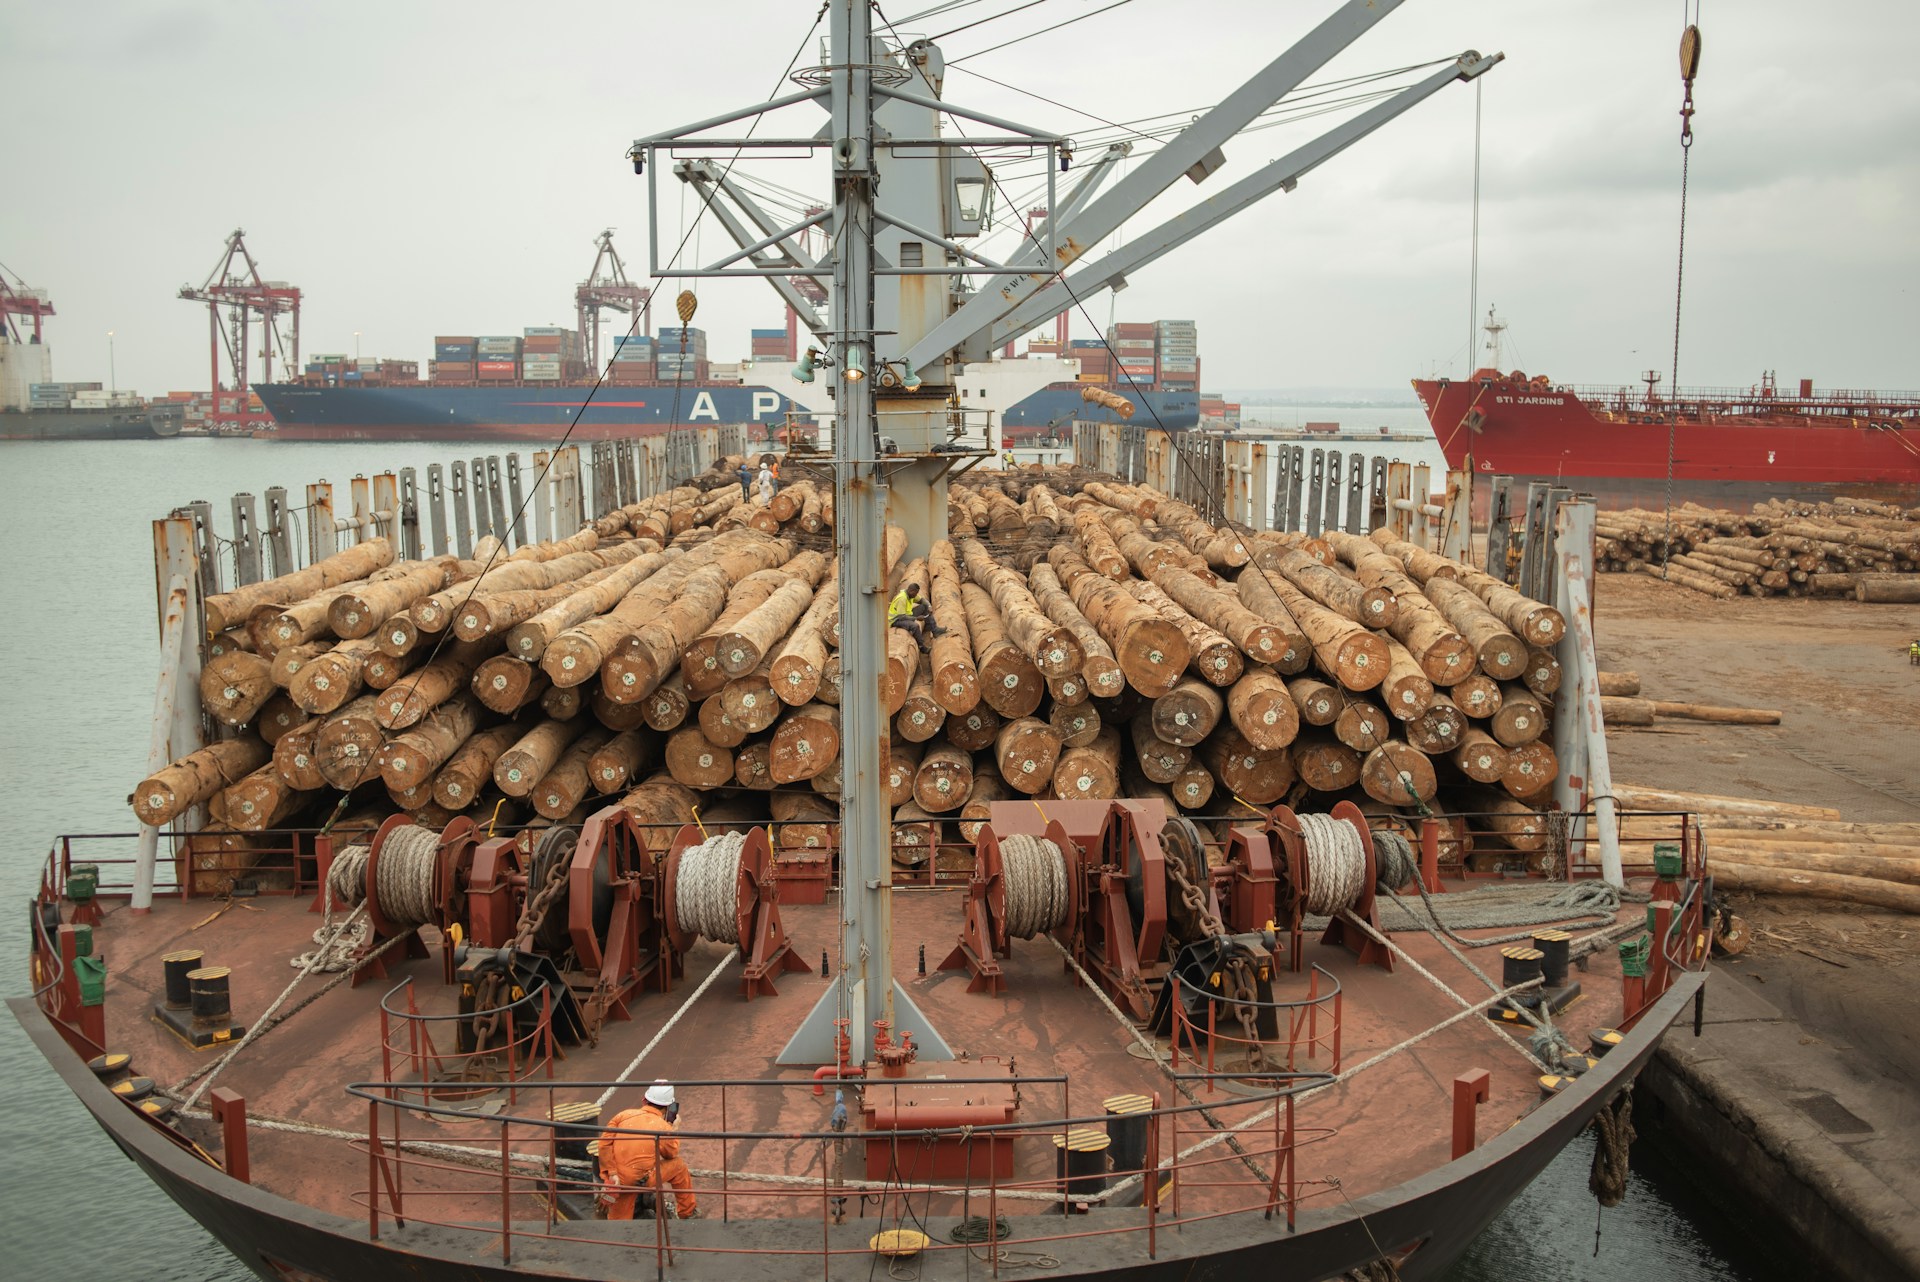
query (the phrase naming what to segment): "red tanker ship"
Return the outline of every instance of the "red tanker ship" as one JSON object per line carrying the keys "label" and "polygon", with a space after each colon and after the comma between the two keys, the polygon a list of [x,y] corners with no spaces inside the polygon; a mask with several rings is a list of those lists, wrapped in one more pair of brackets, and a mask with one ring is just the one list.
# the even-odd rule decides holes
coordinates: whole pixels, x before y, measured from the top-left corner
{"label": "red tanker ship", "polygon": [[[1658,507],[1666,500],[1670,456],[1673,499],[1739,509],[1770,498],[1821,500],[1845,493],[1910,505],[1920,504],[1920,392],[1814,391],[1811,380],[1801,380],[1796,393],[1783,393],[1769,373],[1755,387],[1658,391],[1658,373],[1647,375],[1644,389],[1556,384],[1544,376],[1482,367],[1469,380],[1417,379],[1412,382],[1450,467],[1460,467],[1469,456],[1476,471],[1552,481],[1595,496],[1604,507]],[[1496,366],[1501,322],[1489,316]]]}

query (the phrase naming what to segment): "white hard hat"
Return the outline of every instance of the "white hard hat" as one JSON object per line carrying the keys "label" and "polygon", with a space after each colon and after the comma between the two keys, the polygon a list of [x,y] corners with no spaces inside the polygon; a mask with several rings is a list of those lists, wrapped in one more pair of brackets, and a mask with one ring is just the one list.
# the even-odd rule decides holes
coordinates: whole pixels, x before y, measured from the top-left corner
{"label": "white hard hat", "polygon": [[647,1103],[662,1107],[671,1107],[676,1101],[674,1087],[663,1079],[659,1079],[645,1091],[644,1099]]}

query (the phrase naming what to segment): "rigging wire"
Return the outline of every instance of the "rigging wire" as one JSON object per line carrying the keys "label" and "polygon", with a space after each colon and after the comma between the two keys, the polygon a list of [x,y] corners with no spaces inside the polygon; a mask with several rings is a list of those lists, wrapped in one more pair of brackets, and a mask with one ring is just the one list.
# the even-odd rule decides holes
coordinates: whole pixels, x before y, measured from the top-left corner
{"label": "rigging wire", "polygon": [[[1012,15],[1047,2],[1047,0],[1027,0],[1015,7],[936,34],[928,38],[936,41]],[[889,30],[892,31],[892,24],[888,23]],[[896,40],[899,35],[895,32]]]}
{"label": "rigging wire", "polygon": [[1465,368],[1463,372],[1463,380],[1471,379],[1475,367],[1478,317],[1477,294],[1479,273],[1482,130],[1482,100],[1481,89],[1485,77],[1478,77],[1475,81],[1470,287],[1470,294]]}
{"label": "rigging wire", "polygon": [[1115,0],[1103,7],[1050,26],[1026,34],[948,62],[950,67],[964,61],[998,51],[1099,15],[1128,4],[1132,0]]}
{"label": "rigging wire", "polygon": [[[1693,82],[1697,73],[1701,46],[1698,24],[1700,0],[1682,0],[1683,31],[1680,47],[1681,74],[1683,83],[1682,125],[1680,141],[1682,158],[1671,375],[1669,385],[1668,435],[1666,461],[1664,534],[1661,561],[1661,578],[1667,580],[1673,539],[1673,497],[1677,431],[1681,407],[1679,398],[1678,367],[1681,333],[1688,184],[1692,141]],[[1687,22],[1689,6],[1692,20]]]}

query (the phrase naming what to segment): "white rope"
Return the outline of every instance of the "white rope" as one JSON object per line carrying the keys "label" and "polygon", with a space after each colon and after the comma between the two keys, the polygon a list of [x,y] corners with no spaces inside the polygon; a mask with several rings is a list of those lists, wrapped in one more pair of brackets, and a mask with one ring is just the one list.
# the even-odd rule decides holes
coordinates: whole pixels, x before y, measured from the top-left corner
{"label": "white rope", "polygon": [[376,889],[381,917],[404,929],[425,924],[433,920],[435,905],[433,899],[440,835],[432,829],[407,824],[392,831],[382,844],[381,857],[378,863]]}
{"label": "white rope", "polygon": [[[324,922],[311,936],[316,948],[290,959],[290,964],[301,973],[294,982],[312,972],[339,973],[352,965],[371,938],[371,924],[364,919],[365,871],[371,849],[366,844],[344,847],[336,854],[323,887]],[[347,918],[336,925],[333,917],[335,904],[354,908]]]}
{"label": "white rope", "polygon": [[1028,940],[1064,925],[1068,909],[1068,882],[1064,856],[1057,843],[1031,835],[1017,834],[1003,838],[1000,844],[1006,893],[1006,923],[1009,936]]}
{"label": "white rope", "polygon": [[677,924],[681,931],[721,943],[738,944],[737,901],[737,875],[747,833],[743,831],[724,832],[682,852],[678,865],[675,891]]}
{"label": "white rope", "polygon": [[1308,869],[1308,895],[1305,907],[1310,914],[1331,914],[1353,907],[1364,887],[1366,854],[1357,828],[1349,821],[1322,814],[1301,813],[1296,815],[1305,845]]}
{"label": "white rope", "polygon": [[[686,998],[675,1013],[636,1055],[618,1076],[621,1081],[629,1081],[639,1066],[715,981],[727,966],[739,953],[737,947],[729,950],[697,988]],[[603,1108],[618,1087],[608,1087],[597,1100],[595,1106]]]}

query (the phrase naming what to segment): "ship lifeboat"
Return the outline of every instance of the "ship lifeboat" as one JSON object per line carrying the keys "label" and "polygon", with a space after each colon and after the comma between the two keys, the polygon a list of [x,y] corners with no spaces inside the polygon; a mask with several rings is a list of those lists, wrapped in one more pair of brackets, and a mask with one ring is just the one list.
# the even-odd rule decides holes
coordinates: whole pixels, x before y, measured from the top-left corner
{"label": "ship lifeboat", "polygon": [[1509,381],[1515,384],[1526,384],[1528,381],[1528,377],[1523,371],[1515,370],[1509,373],[1508,377]]}

